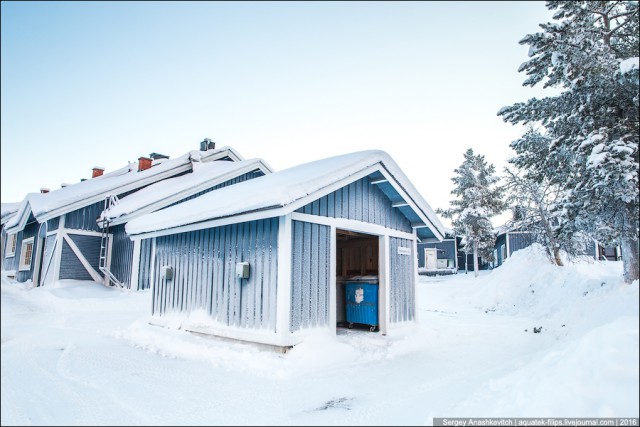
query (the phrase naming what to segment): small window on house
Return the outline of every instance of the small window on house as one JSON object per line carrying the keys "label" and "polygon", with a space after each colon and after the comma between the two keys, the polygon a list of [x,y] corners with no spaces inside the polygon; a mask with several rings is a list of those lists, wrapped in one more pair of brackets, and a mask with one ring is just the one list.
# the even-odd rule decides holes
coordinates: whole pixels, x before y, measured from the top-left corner
{"label": "small window on house", "polygon": [[6,249],[6,257],[14,256],[15,255],[17,240],[17,234],[12,234],[8,236],[8,237]]}
{"label": "small window on house", "polygon": [[501,246],[501,257],[503,261],[505,260],[507,256],[506,251],[506,246]]}
{"label": "small window on house", "polygon": [[31,266],[33,251],[34,238],[28,238],[30,239],[25,239],[22,243],[21,249],[21,253],[19,267],[20,272],[24,270],[29,270]]}

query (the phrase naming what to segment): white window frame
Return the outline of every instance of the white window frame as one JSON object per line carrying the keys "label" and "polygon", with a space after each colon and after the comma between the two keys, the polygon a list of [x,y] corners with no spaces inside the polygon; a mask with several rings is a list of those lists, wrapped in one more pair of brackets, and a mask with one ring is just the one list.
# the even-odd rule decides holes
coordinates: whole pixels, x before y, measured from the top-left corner
{"label": "white window frame", "polygon": [[17,233],[12,233],[14,234],[9,234],[8,237],[6,247],[6,257],[10,257],[15,256],[16,249],[17,243]]}
{"label": "white window frame", "polygon": [[[34,237],[22,240],[21,249],[19,267],[19,271],[26,271],[30,270],[33,260],[34,250],[33,252],[34,246]],[[30,243],[31,245],[31,252],[27,261],[26,257],[27,253],[27,248]]]}

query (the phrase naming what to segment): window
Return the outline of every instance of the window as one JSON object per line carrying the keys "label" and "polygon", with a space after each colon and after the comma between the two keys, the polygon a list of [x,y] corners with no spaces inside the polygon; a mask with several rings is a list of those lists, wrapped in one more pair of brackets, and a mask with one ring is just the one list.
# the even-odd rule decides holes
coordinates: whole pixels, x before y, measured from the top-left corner
{"label": "window", "polygon": [[14,256],[15,254],[16,247],[17,241],[17,234],[12,234],[8,236],[8,237],[6,249],[6,255],[7,257]]}
{"label": "window", "polygon": [[29,270],[31,266],[33,251],[34,238],[28,238],[30,239],[25,239],[22,243],[21,249],[21,253],[19,267],[20,272],[24,270]]}

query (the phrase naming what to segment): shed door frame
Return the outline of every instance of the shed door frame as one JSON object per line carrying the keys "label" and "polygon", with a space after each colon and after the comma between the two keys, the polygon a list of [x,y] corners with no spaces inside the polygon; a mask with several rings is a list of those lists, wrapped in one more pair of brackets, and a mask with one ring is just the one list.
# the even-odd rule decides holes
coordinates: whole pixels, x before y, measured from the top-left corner
{"label": "shed door frame", "polygon": [[[379,238],[379,314],[379,332],[383,335],[387,335],[390,318],[390,298],[389,291],[390,269],[390,237],[399,237],[413,241],[413,251],[414,257],[417,244],[417,237],[415,233],[408,233],[387,228],[376,224],[364,223],[359,221],[341,218],[325,217],[295,212],[291,214],[291,220],[313,223],[330,226],[331,239],[330,244],[330,292],[329,301],[330,305],[329,320],[329,326],[335,335],[336,331],[337,308],[336,293],[336,258],[337,254],[336,243],[336,233],[338,229],[373,235]],[[417,287],[417,281],[414,277],[413,287]],[[413,303],[417,305],[417,297]]]}

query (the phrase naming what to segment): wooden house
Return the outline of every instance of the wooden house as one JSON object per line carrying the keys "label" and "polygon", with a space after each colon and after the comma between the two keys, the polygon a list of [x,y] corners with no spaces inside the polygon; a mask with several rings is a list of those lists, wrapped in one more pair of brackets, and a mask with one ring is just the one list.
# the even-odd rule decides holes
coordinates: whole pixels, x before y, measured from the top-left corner
{"label": "wooden house", "polygon": [[[20,206],[20,202],[15,203],[2,203],[0,210],[0,268],[4,262],[4,256],[7,244],[7,236],[6,229],[5,225],[16,213]],[[16,242],[12,236],[12,243],[9,249],[10,251],[15,252],[14,246]]]}
{"label": "wooden house", "polygon": [[[533,233],[528,231],[524,231],[516,227],[504,225],[496,229],[496,239],[494,253],[494,262],[492,267],[499,267],[518,250],[526,248],[536,241]],[[583,235],[584,249],[580,248],[580,253],[601,261],[614,261],[621,260],[621,252],[619,246],[612,247],[603,245],[596,240]]]}
{"label": "wooden house", "polygon": [[440,242],[419,242],[417,247],[418,251],[418,269],[419,273],[424,275],[443,274],[455,274],[459,268],[459,263],[463,265],[464,259],[459,259],[459,255],[458,248],[463,236],[456,236],[452,230],[446,228],[445,233],[445,238]]}
{"label": "wooden house", "polygon": [[149,289],[148,276],[138,276],[139,260],[149,259],[151,247],[147,244],[143,248],[140,240],[133,241],[125,234],[125,223],[142,215],[182,203],[214,190],[265,175],[274,171],[267,163],[260,159],[238,161],[192,162],[192,172],[157,182],[118,200],[114,205],[110,206],[101,213],[96,223],[102,228],[102,233],[110,236],[107,243],[109,250],[110,268],[104,273],[110,276],[110,280],[123,287],[136,290]]}
{"label": "wooden house", "polygon": [[94,167],[92,178],[50,192],[32,193],[26,196],[14,216],[5,224],[7,237],[4,246],[2,271],[20,282],[31,280],[37,286],[63,279],[93,280],[102,283],[111,283],[108,272],[111,268],[118,272],[122,284],[129,286],[132,270],[132,258],[124,253],[130,249],[119,250],[119,236],[117,232],[104,235],[102,227],[96,221],[109,202],[116,201],[145,187],[166,179],[192,173],[194,162],[236,162],[244,159],[230,147],[214,148],[210,146],[206,151],[193,151],[175,159],[142,157],[137,162],[107,174],[103,174],[104,168]]}
{"label": "wooden house", "polygon": [[[152,284],[152,324],[174,325],[178,318],[183,329],[286,348],[301,342],[306,333],[318,329],[335,333],[341,319],[356,323],[364,317],[349,318],[350,311],[366,307],[372,315],[364,322],[386,335],[396,325],[416,320],[417,244],[419,240],[443,240],[443,226],[427,203],[392,159],[383,151],[364,151],[312,162],[217,190],[175,206],[130,220],[125,226],[127,233],[142,246],[150,244],[152,256],[140,262],[139,274]],[[355,284],[355,295],[344,294]],[[362,292],[365,287],[373,291],[370,296]]]}

